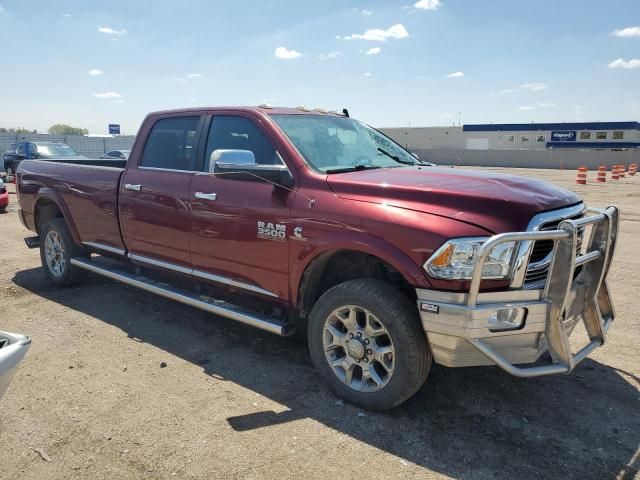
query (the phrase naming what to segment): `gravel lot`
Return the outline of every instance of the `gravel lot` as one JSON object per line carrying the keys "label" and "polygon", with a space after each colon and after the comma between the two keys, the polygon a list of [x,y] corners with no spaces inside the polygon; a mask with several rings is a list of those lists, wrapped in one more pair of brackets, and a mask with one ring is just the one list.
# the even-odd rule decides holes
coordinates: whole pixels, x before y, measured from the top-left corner
{"label": "gravel lot", "polygon": [[451,370],[435,365],[423,390],[396,410],[380,414],[364,413],[337,400],[315,376],[303,341],[279,338],[95,276],[82,286],[64,290],[49,285],[41,271],[38,250],[27,250],[21,238],[29,234],[17,220],[15,194],[8,213],[0,216],[0,329],[29,334],[34,343],[5,397],[0,402],[0,479],[265,478],[555,478],[640,478],[640,332],[636,297],[640,292],[638,244],[640,240],[640,175],[604,185],[575,186],[575,171],[508,169],[513,173],[549,180],[580,192],[592,206],[619,205],[623,212],[617,256],[609,280],[618,315],[606,344],[581,365],[573,375],[529,380],[514,379],[495,367]]}

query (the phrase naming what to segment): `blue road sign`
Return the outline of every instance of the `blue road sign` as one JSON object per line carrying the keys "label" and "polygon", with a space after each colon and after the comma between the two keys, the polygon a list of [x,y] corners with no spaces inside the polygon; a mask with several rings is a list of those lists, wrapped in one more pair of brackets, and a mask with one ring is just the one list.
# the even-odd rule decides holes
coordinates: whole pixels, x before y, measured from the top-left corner
{"label": "blue road sign", "polygon": [[119,135],[120,133],[120,125],[118,124],[109,124],[108,127],[109,134],[115,135]]}

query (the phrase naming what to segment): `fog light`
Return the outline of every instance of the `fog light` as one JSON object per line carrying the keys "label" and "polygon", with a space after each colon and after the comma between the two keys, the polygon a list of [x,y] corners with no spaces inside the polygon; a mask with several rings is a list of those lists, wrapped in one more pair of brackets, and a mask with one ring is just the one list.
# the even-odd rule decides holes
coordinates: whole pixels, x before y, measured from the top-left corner
{"label": "fog light", "polygon": [[489,330],[494,332],[519,329],[523,327],[526,314],[526,309],[522,308],[507,308],[495,311],[489,318]]}

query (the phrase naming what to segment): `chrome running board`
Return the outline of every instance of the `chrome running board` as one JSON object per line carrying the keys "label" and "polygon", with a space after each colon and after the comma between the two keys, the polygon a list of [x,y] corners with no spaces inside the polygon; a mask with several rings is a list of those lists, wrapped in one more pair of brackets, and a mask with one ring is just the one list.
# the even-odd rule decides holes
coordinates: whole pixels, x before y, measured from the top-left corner
{"label": "chrome running board", "polygon": [[273,319],[246,312],[228,303],[208,297],[194,294],[185,290],[178,289],[142,276],[138,276],[119,270],[96,264],[88,260],[80,258],[72,258],[70,262],[74,266],[141,289],[175,301],[227,318],[282,336],[287,336],[293,333],[292,328]]}

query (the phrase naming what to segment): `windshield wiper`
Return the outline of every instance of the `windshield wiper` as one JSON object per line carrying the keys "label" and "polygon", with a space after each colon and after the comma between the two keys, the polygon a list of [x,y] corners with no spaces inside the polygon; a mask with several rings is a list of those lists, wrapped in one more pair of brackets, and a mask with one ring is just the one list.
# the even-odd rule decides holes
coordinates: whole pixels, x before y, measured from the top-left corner
{"label": "windshield wiper", "polygon": [[333,169],[325,171],[325,173],[330,174],[350,172],[356,171],[360,171],[370,169],[376,169],[381,168],[381,167],[373,165],[355,165],[357,166],[345,167],[346,168]]}
{"label": "windshield wiper", "polygon": [[398,163],[408,165],[412,165],[421,164],[421,163],[417,158],[415,163],[413,162],[402,160],[397,156],[390,153],[378,146],[377,150],[388,157],[392,159]]}

